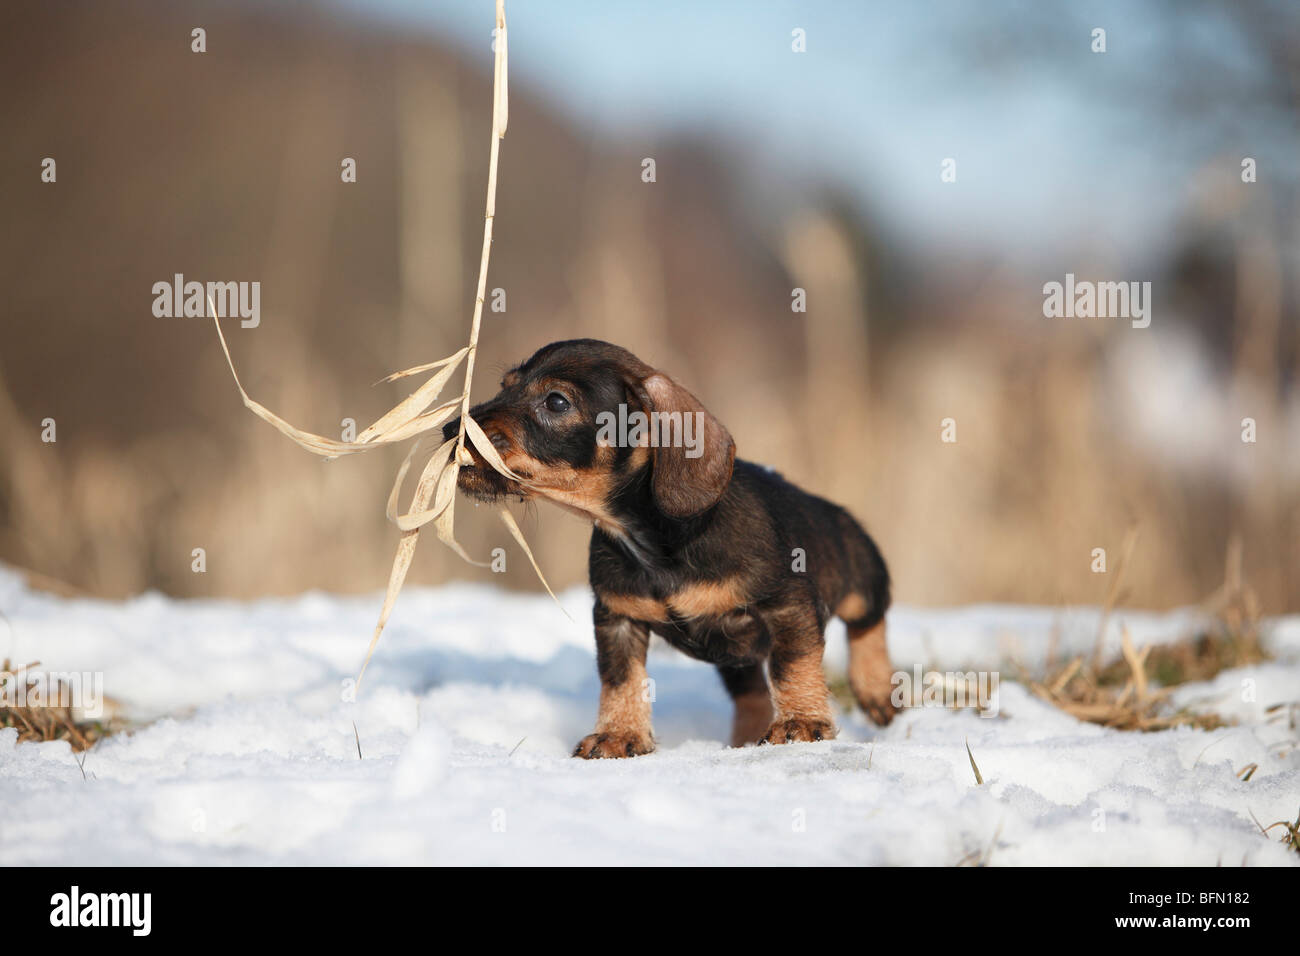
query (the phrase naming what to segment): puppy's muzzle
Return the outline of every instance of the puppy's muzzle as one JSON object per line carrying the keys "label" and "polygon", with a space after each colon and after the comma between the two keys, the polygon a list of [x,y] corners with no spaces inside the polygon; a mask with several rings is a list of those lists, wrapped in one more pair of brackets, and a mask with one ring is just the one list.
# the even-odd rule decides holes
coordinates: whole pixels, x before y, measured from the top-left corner
{"label": "puppy's muzzle", "polygon": [[[523,485],[501,474],[485,461],[467,435],[465,446],[470,455],[471,463],[462,465],[458,475],[457,485],[460,490],[476,500],[493,503],[512,497],[523,501],[529,497],[529,492]],[[498,453],[504,458],[512,452],[513,446],[507,434],[494,421],[494,410],[488,403],[471,409],[470,415],[481,427]],[[443,431],[444,442],[456,438],[460,427],[460,417],[445,424]]]}

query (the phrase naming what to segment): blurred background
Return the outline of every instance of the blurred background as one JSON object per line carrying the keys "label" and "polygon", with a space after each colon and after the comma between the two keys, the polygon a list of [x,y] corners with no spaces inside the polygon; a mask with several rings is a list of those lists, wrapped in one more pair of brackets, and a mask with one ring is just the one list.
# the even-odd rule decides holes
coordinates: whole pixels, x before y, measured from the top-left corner
{"label": "blurred background", "polygon": [[[501,371],[551,340],[589,335],[622,344],[687,385],[731,428],[741,454],[850,507],[882,544],[902,602],[931,605],[977,602],[1102,603],[1110,580],[1091,571],[1093,548],[1106,548],[1111,568],[1136,527],[1123,600],[1149,608],[1201,602],[1223,582],[1230,549],[1266,614],[1300,610],[1300,10],[1293,2],[1014,2],[732,3],[510,1],[510,131],[504,141],[489,288],[506,290],[506,312],[485,312],[475,400],[492,395]],[[223,325],[249,394],[302,428],[337,436],[346,417],[364,427],[406,393],[376,378],[451,353],[467,340],[480,248],[490,129],[493,0],[282,2],[69,2],[0,9],[0,289],[0,561],[28,571],[36,584],[70,593],[250,596],[308,591],[373,592],[384,587],[398,534],[382,513],[401,449],[322,463],[242,408],[209,320],[153,317],[153,283],[172,279],[261,281],[261,326]],[[1044,319],[1043,283],[1079,279],[1152,282],[1152,325],[1134,330],[1125,319]],[[465,565],[426,536],[411,581],[485,580],[533,590],[538,584],[491,514],[462,506],[459,537],[478,557],[501,545],[513,555],[506,576]],[[586,525],[556,509],[532,508],[523,526],[554,585],[585,581]],[[42,158],[57,159],[57,184],[40,182]],[[192,28],[206,29],[207,53],[190,52]],[[340,182],[342,158],[356,159],[357,183]],[[806,289],[807,312],[792,312],[792,289]],[[1242,419],[1256,420],[1257,442],[1242,442]],[[1106,53],[1093,53],[1093,28],[1106,29]],[[57,442],[40,440],[45,418],[57,421]],[[945,418],[956,420],[956,443],[940,441]],[[190,570],[197,547],[207,551],[206,574]],[[656,182],[641,181],[644,158],[655,159]],[[791,51],[795,28],[806,31],[806,52]],[[1248,156],[1258,181],[1241,181]]]}

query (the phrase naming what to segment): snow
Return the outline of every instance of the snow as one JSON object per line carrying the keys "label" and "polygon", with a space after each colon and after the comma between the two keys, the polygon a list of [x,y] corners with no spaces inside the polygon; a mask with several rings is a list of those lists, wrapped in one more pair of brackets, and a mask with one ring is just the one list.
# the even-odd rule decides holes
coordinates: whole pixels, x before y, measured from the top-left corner
{"label": "snow", "polygon": [[[107,738],[81,759],[63,742],[16,745],[16,730],[0,731],[0,864],[951,864],[977,858],[992,864],[1296,865],[1300,856],[1260,834],[1250,814],[1266,824],[1300,813],[1300,751],[1285,715],[1266,708],[1300,699],[1300,617],[1271,620],[1266,633],[1275,660],[1177,689],[1178,703],[1204,702],[1240,723],[1210,733],[1186,728],[1150,734],[1123,733],[1080,722],[1031,696],[1005,665],[1015,658],[1036,669],[1055,639],[1059,654],[1092,649],[1098,610],[989,606],[944,610],[896,607],[889,620],[893,660],[900,669],[1002,670],[995,717],[935,707],[910,709],[883,731],[846,712],[836,741],[734,750],[723,746],[731,709],[714,671],[656,643],[651,653],[658,751],[634,760],[579,761],[568,753],[593,726],[598,690],[584,588],[560,595],[571,622],[543,595],[509,593],[474,584],[404,592],[355,703],[346,692],[363,654],[381,597],[305,596],[252,602],[172,600],[153,593],[120,603],[64,599],[26,589],[20,575],[0,569],[0,658],[42,661],[42,669],[103,672],[104,690],[139,729]],[[1181,638],[1196,621],[1195,611],[1117,614],[1110,620],[1108,648],[1117,649],[1121,623],[1140,645]],[[831,625],[827,669],[841,672],[846,661],[842,627]],[[965,748],[968,742],[986,783],[976,787]],[[1250,762],[1259,766],[1248,782],[1236,776]]]}

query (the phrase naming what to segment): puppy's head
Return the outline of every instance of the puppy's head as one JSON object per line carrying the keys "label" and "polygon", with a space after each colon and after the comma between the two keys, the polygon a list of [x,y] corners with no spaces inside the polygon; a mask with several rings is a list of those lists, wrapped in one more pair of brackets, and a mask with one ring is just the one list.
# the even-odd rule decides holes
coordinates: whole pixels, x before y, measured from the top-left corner
{"label": "puppy's head", "polygon": [[[467,441],[474,463],[460,469],[458,487],[479,500],[495,501],[508,497],[547,499],[616,531],[619,521],[612,505],[617,492],[648,471],[652,503],[666,516],[679,519],[698,515],[716,504],[730,480],[736,449],[729,433],[689,392],[624,349],[597,340],[585,339],[551,343],[504,376],[499,394],[470,411],[509,468],[521,478],[518,482],[495,471]],[[454,420],[443,429],[447,438],[455,437],[460,423]]]}

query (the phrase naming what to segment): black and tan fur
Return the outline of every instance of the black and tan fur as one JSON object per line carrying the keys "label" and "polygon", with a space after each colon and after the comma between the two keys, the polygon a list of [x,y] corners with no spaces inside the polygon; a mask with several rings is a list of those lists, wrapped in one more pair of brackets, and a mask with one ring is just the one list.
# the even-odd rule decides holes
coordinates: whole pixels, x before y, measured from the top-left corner
{"label": "black and tan fur", "polygon": [[[731,435],[687,390],[616,345],[587,339],[552,343],[504,376],[500,394],[470,411],[520,482],[503,477],[474,453],[474,464],[460,471],[460,489],[483,500],[545,498],[594,522],[589,559],[601,694],[596,729],[579,743],[574,754],[585,758],[638,756],[654,749],[645,662],[651,632],[684,652],[715,665],[735,705],[731,743],[816,741],[836,734],[821,664],[826,623],[832,614],[846,621],[850,643],[850,684],[859,703],[877,724],[887,724],[894,714],[883,618],[891,599],[888,571],[874,542],[844,509],[800,490],[769,469],[737,459]],[[699,457],[689,457],[683,447],[606,446],[598,442],[597,414],[617,411],[620,403],[645,412],[701,412],[704,427]],[[794,570],[796,548],[805,554],[806,570]]]}

